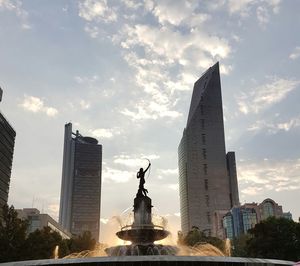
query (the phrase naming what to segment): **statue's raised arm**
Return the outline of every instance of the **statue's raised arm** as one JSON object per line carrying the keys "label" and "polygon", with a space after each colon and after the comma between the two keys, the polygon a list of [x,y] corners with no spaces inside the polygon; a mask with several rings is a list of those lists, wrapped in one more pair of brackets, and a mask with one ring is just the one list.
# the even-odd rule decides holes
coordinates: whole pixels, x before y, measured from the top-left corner
{"label": "statue's raised arm", "polygon": [[145,174],[150,167],[151,165],[150,160],[148,166],[145,170],[144,173]]}

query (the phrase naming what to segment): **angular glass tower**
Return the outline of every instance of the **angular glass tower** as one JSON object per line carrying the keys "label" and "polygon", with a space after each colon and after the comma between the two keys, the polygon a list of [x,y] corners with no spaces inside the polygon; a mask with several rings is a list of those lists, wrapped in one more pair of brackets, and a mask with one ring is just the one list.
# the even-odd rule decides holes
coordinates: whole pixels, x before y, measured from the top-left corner
{"label": "angular glass tower", "polygon": [[[15,131],[0,111],[0,159],[1,157],[0,164],[0,221],[2,218],[2,207],[7,204],[9,191],[10,182],[12,166],[13,157],[15,141],[16,133]],[[0,87],[0,103],[2,99],[2,90]]]}
{"label": "angular glass tower", "polygon": [[65,127],[63,162],[62,178],[60,204],[59,222],[65,230],[75,235],[81,234],[85,231],[90,231],[97,242],[99,239],[101,191],[102,150],[102,146],[98,144],[98,142],[95,138],[81,136],[77,130],[76,134],[72,132],[72,124],[68,122]]}
{"label": "angular glass tower", "polygon": [[223,237],[222,218],[234,205],[239,205],[237,181],[234,152],[230,152],[226,156],[225,147],[223,116],[221,90],[219,67],[219,63],[208,69],[194,85],[193,93],[188,118],[187,124],[178,148],[179,172],[180,205],[181,217],[181,225],[183,234],[186,234],[195,226],[209,235]]}

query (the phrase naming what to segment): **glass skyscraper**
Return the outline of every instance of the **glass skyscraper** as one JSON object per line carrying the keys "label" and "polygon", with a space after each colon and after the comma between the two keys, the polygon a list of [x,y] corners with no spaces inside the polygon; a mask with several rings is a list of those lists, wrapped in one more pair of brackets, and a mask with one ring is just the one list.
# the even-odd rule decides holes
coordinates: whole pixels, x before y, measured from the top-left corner
{"label": "glass skyscraper", "polygon": [[209,234],[222,237],[219,232],[223,231],[218,227],[222,226],[222,216],[220,214],[230,210],[232,206],[239,205],[239,201],[237,180],[234,151],[226,155],[225,148],[223,116],[220,78],[218,62],[204,73],[200,79],[195,83],[189,112],[187,124],[178,148],[179,180],[180,199],[181,225],[183,234],[186,234],[195,226]]}
{"label": "glass skyscraper", "polygon": [[102,146],[98,144],[98,142],[95,138],[81,136],[77,130],[75,134],[72,131],[72,124],[68,122],[65,127],[63,162],[62,181],[60,203],[59,222],[63,228],[74,235],[82,234],[85,231],[90,231],[97,242],[99,238],[100,221],[101,185],[102,155]]}
{"label": "glass skyscraper", "polygon": [[[0,164],[0,220],[2,217],[2,207],[7,204],[9,191],[10,181],[11,176],[12,164],[14,149],[16,133],[15,131],[0,111],[0,159],[1,157]],[[0,87],[0,102],[2,98],[2,90]]]}

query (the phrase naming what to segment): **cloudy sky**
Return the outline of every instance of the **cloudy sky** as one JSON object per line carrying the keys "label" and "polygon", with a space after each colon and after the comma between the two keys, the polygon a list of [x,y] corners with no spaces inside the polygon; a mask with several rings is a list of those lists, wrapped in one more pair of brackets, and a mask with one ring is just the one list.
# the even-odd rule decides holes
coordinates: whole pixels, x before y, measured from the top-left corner
{"label": "cloudy sky", "polygon": [[149,0],[92,0],[72,1],[60,0],[36,1],[0,0],[0,84],[4,91],[0,108],[17,132],[9,200],[16,208],[35,207],[57,218],[60,193],[64,124],[72,121],[74,130],[78,129],[82,134],[96,137],[103,146],[102,219],[102,242],[112,234],[112,216],[118,215],[133,205],[132,201],[138,185],[135,174],[139,167],[147,165],[146,157],[152,160],[151,173],[146,183],[157,212],[167,217],[172,231],[179,230],[179,204],[177,158],[177,149],[187,118],[193,84],[207,68],[216,62],[220,61],[226,144],[226,149],[236,152],[241,202],[260,202],[268,196],[283,206],[284,211],[291,211],[296,221],[300,215],[298,206],[300,190],[300,73],[300,0],[213,0],[209,1]]}

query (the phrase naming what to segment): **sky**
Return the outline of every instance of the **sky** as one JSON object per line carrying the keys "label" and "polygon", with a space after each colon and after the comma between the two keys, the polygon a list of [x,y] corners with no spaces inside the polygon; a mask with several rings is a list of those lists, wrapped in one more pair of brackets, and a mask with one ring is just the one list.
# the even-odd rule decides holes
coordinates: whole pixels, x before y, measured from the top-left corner
{"label": "sky", "polygon": [[139,168],[147,166],[147,157],[152,163],[151,172],[146,182],[155,212],[167,218],[169,228],[175,235],[180,226],[177,150],[187,118],[194,83],[204,71],[218,61],[220,65],[226,145],[226,150],[236,152],[240,202],[259,202],[270,197],[283,207],[283,211],[291,211],[295,221],[300,215],[299,203],[300,187],[300,72],[300,0],[212,0],[208,1],[150,0],[83,0],[79,1],[55,0],[0,0],[0,85],[4,92],[0,109],[17,132],[9,197],[9,203],[18,208],[35,207],[57,219],[58,215],[62,167],[64,124],[72,121],[74,131],[78,129],[82,135],[96,137],[103,146],[103,160],[101,206],[101,242],[109,241],[117,225],[114,216],[127,215],[132,209],[133,201],[138,185],[136,174]]}

